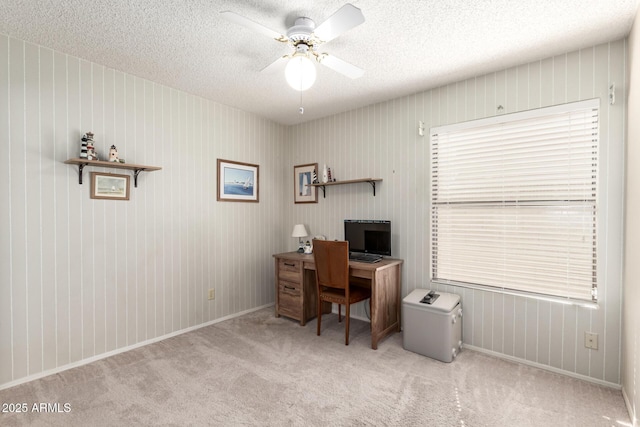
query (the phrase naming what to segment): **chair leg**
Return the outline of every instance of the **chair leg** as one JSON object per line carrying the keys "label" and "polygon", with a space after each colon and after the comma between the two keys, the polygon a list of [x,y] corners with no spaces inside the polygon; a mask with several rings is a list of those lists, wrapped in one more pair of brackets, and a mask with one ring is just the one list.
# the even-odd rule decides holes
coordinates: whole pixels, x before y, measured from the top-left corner
{"label": "chair leg", "polygon": [[339,313],[339,324],[341,321],[341,306],[342,305],[338,304],[339,310],[338,309]]}
{"label": "chair leg", "polygon": [[322,301],[320,297],[318,295],[317,314],[317,336],[320,336],[321,332],[321,327],[322,307]]}
{"label": "chair leg", "polygon": [[350,304],[347,303],[346,306],[346,321],[345,340],[345,345],[349,345],[349,336],[350,316]]}

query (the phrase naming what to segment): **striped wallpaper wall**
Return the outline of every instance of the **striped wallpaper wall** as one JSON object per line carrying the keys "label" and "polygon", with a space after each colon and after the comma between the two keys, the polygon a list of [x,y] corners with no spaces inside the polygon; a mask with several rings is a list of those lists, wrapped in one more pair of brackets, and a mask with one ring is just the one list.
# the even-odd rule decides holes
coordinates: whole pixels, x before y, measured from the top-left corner
{"label": "striped wallpaper wall", "polygon": [[[428,127],[589,98],[600,97],[603,187],[600,206],[607,226],[601,231],[600,309],[593,310],[460,288],[440,289],[461,294],[464,308],[464,341],[467,346],[613,384],[620,383],[620,358],[623,170],[626,46],[622,40],[550,58],[288,128],[256,116],[58,52],[0,35],[0,142],[6,163],[0,174],[0,388],[237,313],[274,303],[272,253],[295,249],[295,239],[287,238],[294,223],[306,223],[312,233],[341,239],[343,218],[381,218],[393,221],[393,255],[404,259],[403,296],[418,287],[428,287],[429,232],[428,225],[428,139],[417,135],[418,120]],[[141,174],[128,202],[90,200],[87,170],[84,185],[78,185],[77,168],[61,163],[78,154],[80,136],[89,129],[95,133],[97,150],[104,156],[112,143],[128,162],[161,166],[163,170]],[[219,158],[260,164],[260,204],[215,202],[215,162]],[[367,183],[330,187],[318,204],[293,204],[293,165],[316,162],[330,166],[336,179],[383,177],[374,198]],[[591,352],[583,347],[583,332],[588,330],[600,334],[600,350]],[[618,103],[608,106],[608,86],[616,83]],[[206,300],[208,288],[216,289],[216,300]],[[366,316],[361,306],[355,315]]]}
{"label": "striped wallpaper wall", "polygon": [[[442,287],[438,290],[461,294],[464,313],[463,333],[465,346],[611,384],[620,384],[621,292],[625,106],[626,82],[626,42],[622,40],[530,63],[296,126],[288,130],[288,165],[318,162],[320,167],[326,163],[338,180],[369,177],[382,178],[374,198],[368,183],[329,187],[325,198],[320,194],[319,204],[294,205],[290,195],[291,210],[287,212],[287,224],[306,223],[312,235],[323,234],[330,238],[343,238],[342,219],[388,219],[392,221],[393,256],[404,259],[402,294],[407,296],[414,288],[429,288],[429,163],[428,136],[418,137],[418,121],[425,121],[426,136],[430,127],[591,98],[600,98],[601,180],[599,211],[606,225],[598,231],[601,249],[599,253],[599,292],[600,308],[596,310],[463,288]],[[599,333],[599,351],[587,350],[584,346],[584,331]],[[617,102],[609,106],[607,93],[615,82]],[[362,317],[366,315],[361,305],[355,313]]]}
{"label": "striped wallpaper wall", "polygon": [[[0,144],[3,162],[0,174],[0,387],[37,375],[243,311],[274,303],[272,252],[280,252],[290,225],[282,223],[285,128],[256,116],[58,52],[0,35]],[[80,136],[85,132],[94,131],[97,151],[104,157],[113,143],[127,162],[159,166],[163,170],[141,174],[129,201],[92,200],[89,196],[89,172],[101,169],[84,170],[84,184],[79,186],[77,167],[64,164],[65,159],[79,156]],[[216,158],[259,164],[260,203],[216,202]],[[215,288],[216,299],[207,300],[208,288]]]}

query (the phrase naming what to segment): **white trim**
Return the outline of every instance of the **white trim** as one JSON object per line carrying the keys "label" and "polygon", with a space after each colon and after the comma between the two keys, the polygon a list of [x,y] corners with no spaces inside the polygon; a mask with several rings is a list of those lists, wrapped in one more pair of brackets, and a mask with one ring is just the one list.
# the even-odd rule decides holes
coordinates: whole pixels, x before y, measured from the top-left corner
{"label": "white trim", "polygon": [[622,387],[622,394],[629,416],[630,419],[632,423],[632,427],[638,427],[638,419],[635,415],[634,413],[633,406],[628,396],[624,387]]}
{"label": "white trim", "polygon": [[122,353],[167,339],[176,336],[218,323],[245,315],[262,309],[270,306],[274,306],[274,302],[233,314],[201,324],[150,339],[128,346],[124,347],[95,356],[71,363],[62,366],[25,377],[0,385],[0,391],[6,389],[13,387],[54,374],[85,365]]}
{"label": "white trim", "polygon": [[527,360],[486,349],[463,343],[463,348],[492,356],[509,361],[526,365],[567,376],[593,383],[621,391],[622,387],[621,384],[614,383],[590,377],[573,372]]}

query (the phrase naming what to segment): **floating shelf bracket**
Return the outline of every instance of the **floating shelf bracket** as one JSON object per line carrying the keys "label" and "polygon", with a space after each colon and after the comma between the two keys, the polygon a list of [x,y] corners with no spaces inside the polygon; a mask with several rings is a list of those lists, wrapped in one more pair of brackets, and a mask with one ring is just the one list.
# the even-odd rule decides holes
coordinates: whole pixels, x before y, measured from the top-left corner
{"label": "floating shelf bracket", "polygon": [[375,198],[376,189],[376,185],[375,181],[368,181],[371,185],[373,189],[373,195]]}
{"label": "floating shelf bracket", "polygon": [[144,169],[135,169],[134,172],[134,187],[137,188],[137,186],[138,176],[141,171],[144,171]]}
{"label": "floating shelf bracket", "polygon": [[83,170],[86,164],[87,163],[81,163],[78,165],[79,169],[79,185],[82,185],[83,175]]}

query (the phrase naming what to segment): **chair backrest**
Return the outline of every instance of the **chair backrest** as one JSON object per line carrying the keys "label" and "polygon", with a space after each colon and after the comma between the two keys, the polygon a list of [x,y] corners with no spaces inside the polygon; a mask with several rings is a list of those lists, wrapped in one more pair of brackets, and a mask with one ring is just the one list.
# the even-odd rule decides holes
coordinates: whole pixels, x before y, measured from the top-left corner
{"label": "chair backrest", "polygon": [[339,241],[317,240],[313,239],[313,251],[315,263],[316,277],[319,286],[344,289],[348,290],[349,280],[349,251],[348,242],[344,241]]}

